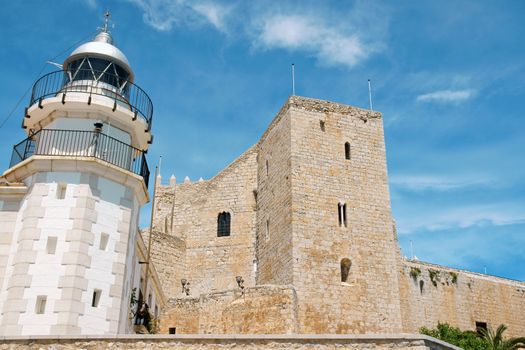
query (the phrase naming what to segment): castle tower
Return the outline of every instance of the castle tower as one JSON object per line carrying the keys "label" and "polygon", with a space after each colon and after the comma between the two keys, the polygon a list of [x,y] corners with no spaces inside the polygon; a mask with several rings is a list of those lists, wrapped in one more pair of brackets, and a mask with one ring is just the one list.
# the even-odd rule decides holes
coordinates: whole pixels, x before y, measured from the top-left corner
{"label": "castle tower", "polygon": [[0,191],[0,217],[2,224],[0,244],[0,335],[44,335],[111,334],[131,332],[129,312],[132,280],[137,279],[133,271],[139,210],[148,200],[148,187],[149,172],[145,154],[152,140],[151,129],[153,106],[147,94],[134,83],[134,73],[125,55],[115,46],[108,30],[107,15],[104,27],[93,40],[78,47],[63,63],[63,69],[44,75],[34,83],[31,96],[22,125],[28,137],[14,146],[10,166],[3,174],[3,187]]}
{"label": "castle tower", "polygon": [[298,303],[297,316],[300,333],[391,333],[401,331],[399,289],[397,276],[399,256],[391,212],[387,177],[386,156],[381,114],[335,103],[292,96],[260,140],[258,158],[257,258],[259,265],[257,284],[289,284],[295,287]]}

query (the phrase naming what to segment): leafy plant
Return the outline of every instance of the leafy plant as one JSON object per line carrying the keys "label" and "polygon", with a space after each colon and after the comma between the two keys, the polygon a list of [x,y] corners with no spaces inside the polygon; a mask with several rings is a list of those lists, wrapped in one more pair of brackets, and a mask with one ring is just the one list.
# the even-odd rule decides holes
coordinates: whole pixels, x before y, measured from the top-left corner
{"label": "leafy plant", "polygon": [[508,327],[502,323],[495,332],[491,328],[485,329],[480,329],[480,333],[482,334],[482,340],[484,341],[487,350],[513,350],[521,348],[525,348],[525,337],[512,338],[506,339],[503,336],[503,334]]}
{"label": "leafy plant", "polygon": [[453,327],[446,323],[439,323],[435,329],[431,329],[424,327],[420,328],[420,333],[431,336],[462,348],[466,350],[516,350],[521,348],[525,348],[525,337],[512,338],[506,339],[502,336],[507,328],[504,324],[500,325],[495,332],[491,328],[487,329],[479,329],[479,333],[471,331],[461,331],[459,328]]}
{"label": "leafy plant", "polygon": [[451,276],[451,280],[453,284],[457,284],[457,282],[458,274],[455,272],[449,272],[450,276]]}
{"label": "leafy plant", "polygon": [[130,311],[131,315],[130,319],[134,318],[136,315],[136,310],[135,306],[138,304],[138,300],[136,296],[136,289],[137,289],[136,287],[132,289],[130,297]]}
{"label": "leafy plant", "polygon": [[476,332],[470,331],[461,331],[459,328],[453,327],[446,323],[439,323],[435,329],[431,329],[424,327],[420,328],[420,333],[431,336],[462,348],[466,350],[488,350],[487,346],[484,340],[478,336]]}
{"label": "leafy plant", "polygon": [[439,272],[438,270],[430,269],[429,270],[429,276],[432,283],[435,287],[437,287],[437,283],[440,281],[440,277]]}
{"label": "leafy plant", "polygon": [[148,321],[146,324],[146,327],[149,333],[151,334],[155,334],[159,333],[160,329],[160,319],[158,318],[152,317],[154,316],[150,313]]}
{"label": "leafy plant", "polygon": [[415,280],[413,281],[417,281],[417,279],[421,273],[421,270],[419,268],[415,267],[411,267],[409,275]]}

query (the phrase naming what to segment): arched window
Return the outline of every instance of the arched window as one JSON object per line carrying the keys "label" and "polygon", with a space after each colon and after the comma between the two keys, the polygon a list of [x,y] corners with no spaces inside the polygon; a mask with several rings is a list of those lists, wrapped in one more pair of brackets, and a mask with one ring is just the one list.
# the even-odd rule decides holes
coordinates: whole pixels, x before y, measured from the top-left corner
{"label": "arched window", "polygon": [[346,203],[339,203],[338,206],[338,210],[339,226],[341,227],[345,227],[347,226],[346,213]]}
{"label": "arched window", "polygon": [[218,217],[217,236],[219,237],[230,236],[230,228],[231,216],[229,212],[221,212],[223,213],[219,213]]}
{"label": "arched window", "polygon": [[341,273],[341,282],[346,282],[348,281],[349,273],[351,266],[351,260],[347,258],[343,258],[340,263]]}
{"label": "arched window", "polygon": [[351,158],[351,147],[349,142],[346,142],[345,145],[345,159],[350,160]]}

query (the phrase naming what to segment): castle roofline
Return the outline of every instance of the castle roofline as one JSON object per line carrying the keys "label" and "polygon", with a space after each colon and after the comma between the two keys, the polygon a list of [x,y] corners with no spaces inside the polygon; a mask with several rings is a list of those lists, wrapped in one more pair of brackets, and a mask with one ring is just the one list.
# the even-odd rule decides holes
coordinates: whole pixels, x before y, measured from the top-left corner
{"label": "castle roofline", "polygon": [[352,114],[356,112],[365,112],[369,113],[368,118],[381,118],[382,114],[379,112],[339,103],[325,100],[317,99],[301,96],[294,95],[289,97],[279,113],[280,114],[282,110],[285,110],[291,108],[296,108],[316,112],[331,113],[348,114]]}

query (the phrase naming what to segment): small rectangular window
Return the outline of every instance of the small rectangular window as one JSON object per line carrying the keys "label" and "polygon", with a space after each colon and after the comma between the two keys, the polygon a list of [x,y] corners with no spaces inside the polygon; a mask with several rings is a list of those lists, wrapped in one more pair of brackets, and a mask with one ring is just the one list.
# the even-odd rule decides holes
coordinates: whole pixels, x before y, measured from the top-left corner
{"label": "small rectangular window", "polygon": [[105,233],[102,233],[100,239],[99,249],[103,251],[106,251],[107,249],[109,239],[109,235]]}
{"label": "small rectangular window", "polygon": [[93,292],[92,303],[92,307],[98,307],[102,291],[98,289],[95,289]]}
{"label": "small rectangular window", "polygon": [[176,327],[169,327],[169,334],[176,334]]}
{"label": "small rectangular window", "polygon": [[57,186],[56,198],[59,199],[65,199],[67,188],[67,184],[63,183],[58,183]]}
{"label": "small rectangular window", "polygon": [[47,254],[55,254],[56,250],[57,241],[57,237],[51,236],[47,238],[46,250]]}
{"label": "small rectangular window", "polygon": [[488,326],[487,322],[483,322],[477,321],[475,322],[476,328],[476,330],[479,335],[483,335],[483,330],[488,330]]}
{"label": "small rectangular window", "polygon": [[46,304],[47,300],[47,296],[46,296],[40,295],[42,296],[37,296],[36,304],[35,309],[35,313],[38,314],[44,314],[45,312]]}
{"label": "small rectangular window", "polygon": [[346,227],[347,227],[347,218],[346,211],[347,205],[345,204],[347,203],[343,204],[343,226]]}

